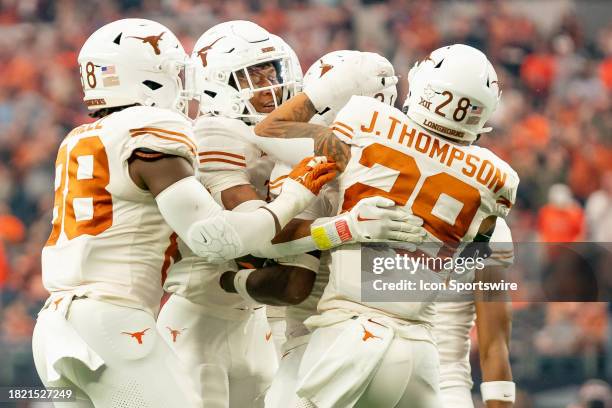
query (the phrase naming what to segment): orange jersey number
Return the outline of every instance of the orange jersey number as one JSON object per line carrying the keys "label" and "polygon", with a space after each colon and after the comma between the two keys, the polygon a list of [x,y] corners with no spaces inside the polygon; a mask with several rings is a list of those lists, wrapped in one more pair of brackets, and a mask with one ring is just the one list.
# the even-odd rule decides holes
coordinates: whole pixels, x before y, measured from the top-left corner
{"label": "orange jersey number", "polygon": [[[413,213],[423,219],[425,229],[434,236],[447,244],[456,244],[466,234],[481,203],[481,197],[478,189],[447,173],[442,172],[425,178],[412,204]],[[399,151],[383,145],[374,143],[363,149],[359,164],[371,168],[376,164],[381,165],[399,172],[396,180],[389,192],[358,182],[345,189],[342,211],[348,211],[362,199],[367,197],[380,196],[392,199],[398,206],[404,206],[415,189],[421,176],[420,170],[414,158]],[[438,200],[443,193],[464,204],[452,225],[435,216],[432,212]]]}
{"label": "orange jersey number", "polygon": [[[66,144],[59,150],[56,162],[56,181],[57,187],[55,191],[55,214],[52,231],[45,246],[51,246],[56,244],[61,232],[62,226],[68,239],[72,239],[85,234],[96,236],[112,226],[113,219],[112,196],[106,189],[110,180],[108,158],[104,146],[99,137],[93,136],[80,139],[68,154]],[[77,205],[92,208],[93,216],[78,220],[74,210]],[[63,190],[67,190],[65,196]]]}

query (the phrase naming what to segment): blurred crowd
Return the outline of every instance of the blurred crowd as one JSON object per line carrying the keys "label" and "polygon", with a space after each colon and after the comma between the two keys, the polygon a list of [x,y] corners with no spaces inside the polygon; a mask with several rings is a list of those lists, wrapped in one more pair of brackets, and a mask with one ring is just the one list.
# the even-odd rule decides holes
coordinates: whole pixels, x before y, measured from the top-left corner
{"label": "blurred crowd", "polygon": [[[74,126],[90,121],[82,101],[76,57],[83,42],[99,26],[116,19],[130,17],[151,18],[169,26],[178,35],[188,53],[199,35],[216,23],[231,19],[248,19],[283,37],[295,50],[305,70],[321,55],[338,48],[380,52],[391,60],[403,80],[412,64],[443,44],[461,42],[479,48],[489,56],[497,70],[503,92],[501,105],[491,120],[495,131],[483,137],[479,144],[490,148],[512,165],[522,177],[516,204],[510,220],[515,242],[612,241],[612,22],[588,31],[590,22],[578,17],[577,4],[570,0],[542,2],[555,5],[543,13],[528,2],[490,1],[460,2],[445,1],[301,0],[91,0],[0,0],[0,233],[0,361],[13,361],[0,367],[0,384],[25,382],[31,370],[27,356],[35,314],[46,296],[41,284],[40,251],[50,230],[55,152],[60,141]],[[586,352],[597,355],[605,350],[608,310],[607,303],[558,305],[522,305],[517,311],[539,316],[533,329],[517,340],[543,355],[570,356]],[[406,96],[406,82],[401,79],[398,107]],[[609,17],[612,5],[607,3]]]}

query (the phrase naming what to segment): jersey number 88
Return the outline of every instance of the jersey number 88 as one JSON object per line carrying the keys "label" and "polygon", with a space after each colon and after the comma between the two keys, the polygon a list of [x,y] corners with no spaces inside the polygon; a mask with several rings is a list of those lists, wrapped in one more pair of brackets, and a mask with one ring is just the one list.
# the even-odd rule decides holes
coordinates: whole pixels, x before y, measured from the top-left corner
{"label": "jersey number 88", "polygon": [[[69,153],[67,143],[60,148],[56,162],[56,187],[55,191],[53,228],[45,246],[52,246],[56,244],[60,236],[62,225],[66,236],[69,240],[85,234],[96,236],[112,226],[113,220],[112,196],[106,189],[110,180],[108,157],[103,144],[99,137],[93,136],[79,139]],[[81,200],[83,206],[90,203],[93,213],[90,218],[77,220],[75,212],[75,200]],[[89,166],[84,163],[91,163],[91,174],[84,174],[86,171],[79,172],[79,166]]]}

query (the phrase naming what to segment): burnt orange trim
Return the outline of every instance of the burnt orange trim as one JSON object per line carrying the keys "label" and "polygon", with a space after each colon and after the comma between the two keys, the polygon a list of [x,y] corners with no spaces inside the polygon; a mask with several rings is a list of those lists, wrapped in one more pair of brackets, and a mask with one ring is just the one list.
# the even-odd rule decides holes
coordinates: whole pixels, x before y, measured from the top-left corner
{"label": "burnt orange trim", "polygon": [[246,165],[247,164],[238,162],[225,159],[217,158],[212,158],[208,159],[200,159],[199,163],[214,162],[220,162],[232,164],[241,167],[246,167]]}
{"label": "burnt orange trim", "polygon": [[275,184],[284,179],[288,177],[288,175],[285,175],[281,176],[272,181],[269,182],[270,186],[271,185]]}
{"label": "burnt orange trim", "polygon": [[194,156],[196,156],[196,152],[197,150],[195,146],[187,141],[177,138],[163,135],[156,133],[152,131],[146,131],[148,132],[143,132],[131,134],[131,137],[134,137],[142,135],[147,134],[163,139],[169,140],[181,143],[187,146]]}
{"label": "burnt orange trim", "polygon": [[285,182],[280,182],[280,183],[273,185],[269,185],[269,188],[272,189],[281,188],[284,183]]}
{"label": "burnt orange trim", "polygon": [[244,261],[237,261],[237,264],[243,268],[248,269],[256,269],[255,265],[252,264],[252,263]]}
{"label": "burnt orange trim", "polygon": [[512,203],[508,199],[504,197],[499,197],[501,198],[497,199],[496,203],[504,205],[509,208],[513,207],[512,206]]}
{"label": "burnt orange trim", "polygon": [[164,133],[185,138],[191,141],[191,138],[184,134],[179,132],[170,131],[162,128],[150,127],[143,127],[145,128],[130,129],[130,133],[137,132],[146,132],[150,131]]}
{"label": "burnt orange trim", "polygon": [[347,132],[344,130],[334,126],[334,127],[330,128],[333,130],[331,131],[336,131],[341,133],[342,134],[346,136],[350,139],[352,139],[352,135]]}
{"label": "burnt orange trim", "polygon": [[354,130],[353,128],[346,124],[342,122],[336,121],[332,124],[332,126],[337,125],[345,128],[352,133]]}
{"label": "burnt orange trim", "polygon": [[188,144],[194,148],[197,153],[197,148],[192,139],[186,135],[178,132],[169,131],[161,128],[148,127],[150,128],[145,128],[131,129],[130,132],[131,136],[134,137],[139,135],[155,133],[156,134],[165,134],[178,137],[184,139]]}
{"label": "burnt orange trim", "polygon": [[232,153],[225,152],[221,151],[206,151],[204,152],[199,152],[198,154],[199,156],[214,155],[224,155],[232,157],[243,160],[246,160],[244,156]]}
{"label": "burnt orange trim", "polygon": [[148,153],[136,150],[133,154],[139,157],[152,159],[153,158],[159,158],[163,156],[164,156],[164,154],[158,152]]}

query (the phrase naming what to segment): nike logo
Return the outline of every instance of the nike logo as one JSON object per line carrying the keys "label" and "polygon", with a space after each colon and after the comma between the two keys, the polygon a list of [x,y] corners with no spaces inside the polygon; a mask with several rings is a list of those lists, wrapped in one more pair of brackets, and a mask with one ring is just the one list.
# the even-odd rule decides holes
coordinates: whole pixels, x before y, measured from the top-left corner
{"label": "nike logo", "polygon": [[269,332],[265,335],[266,342],[267,341],[269,341],[272,335],[272,331],[271,331]]}
{"label": "nike logo", "polygon": [[512,396],[509,394],[503,394],[504,399],[505,398],[508,398]]}
{"label": "nike logo", "polygon": [[363,217],[359,214],[357,217],[357,221],[368,221],[375,220],[377,219],[365,218]]}
{"label": "nike logo", "polygon": [[204,236],[202,232],[201,233],[200,232],[203,243],[207,243],[208,242],[206,237]]}

